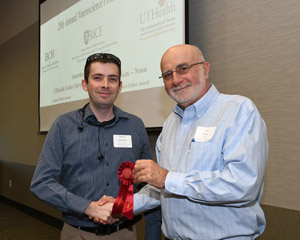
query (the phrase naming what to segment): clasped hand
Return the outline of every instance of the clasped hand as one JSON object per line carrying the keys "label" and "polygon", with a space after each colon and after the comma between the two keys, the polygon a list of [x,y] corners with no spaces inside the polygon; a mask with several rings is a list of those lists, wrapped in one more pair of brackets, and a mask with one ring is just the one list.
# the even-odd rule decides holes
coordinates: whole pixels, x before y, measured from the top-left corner
{"label": "clasped hand", "polygon": [[[136,161],[134,168],[134,183],[141,183],[145,182],[157,188],[162,189],[164,186],[165,181],[168,171],[164,169],[152,160],[141,159]],[[112,215],[112,211],[113,205],[115,198],[108,196],[104,196],[100,200],[96,201],[92,201],[85,211],[84,213],[89,216],[89,219],[93,219],[93,221],[98,223],[105,224],[112,224],[120,220],[123,215]]]}
{"label": "clasped hand", "polygon": [[93,219],[94,222],[104,224],[112,224],[119,221],[119,219],[123,216],[117,215],[112,215],[112,211],[113,205],[115,198],[108,196],[104,195],[101,199],[96,202],[97,201],[92,201],[85,211],[84,214],[88,215],[89,219]]}

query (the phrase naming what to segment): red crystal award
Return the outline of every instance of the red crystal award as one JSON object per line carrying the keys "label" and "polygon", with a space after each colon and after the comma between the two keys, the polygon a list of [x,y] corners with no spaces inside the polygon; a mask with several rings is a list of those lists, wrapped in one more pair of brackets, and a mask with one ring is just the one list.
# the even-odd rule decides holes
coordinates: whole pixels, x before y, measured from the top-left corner
{"label": "red crystal award", "polygon": [[113,206],[112,213],[113,215],[117,215],[121,214],[128,219],[133,219],[133,182],[134,178],[133,171],[134,165],[132,162],[126,161],[121,164],[118,170],[118,176],[121,183],[119,193],[115,201]]}

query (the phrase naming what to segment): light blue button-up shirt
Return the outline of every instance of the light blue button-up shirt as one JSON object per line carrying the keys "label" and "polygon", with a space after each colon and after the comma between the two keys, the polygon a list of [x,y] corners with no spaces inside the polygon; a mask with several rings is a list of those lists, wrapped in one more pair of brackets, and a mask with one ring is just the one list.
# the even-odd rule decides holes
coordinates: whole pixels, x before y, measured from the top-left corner
{"label": "light blue button-up shirt", "polygon": [[169,171],[165,183],[165,190],[160,190],[147,186],[134,196],[134,212],[137,213],[161,204],[163,220],[162,230],[165,236],[171,239],[202,239],[206,240],[215,239],[253,239],[262,233],[265,227],[265,219],[264,214],[259,204],[263,190],[263,180],[268,154],[267,130],[264,122],[255,105],[248,99],[241,96],[220,94],[213,84],[210,89],[198,102],[183,110],[178,105],[165,122],[156,146],[158,164]]}

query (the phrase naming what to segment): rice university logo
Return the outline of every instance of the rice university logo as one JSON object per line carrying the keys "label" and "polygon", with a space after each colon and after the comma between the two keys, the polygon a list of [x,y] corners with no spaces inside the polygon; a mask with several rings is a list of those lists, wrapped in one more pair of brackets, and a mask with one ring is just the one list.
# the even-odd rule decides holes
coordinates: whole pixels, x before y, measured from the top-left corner
{"label": "rice university logo", "polygon": [[84,31],[84,42],[86,45],[90,42],[102,36],[103,34],[102,30],[102,26],[100,26],[94,29],[90,30],[88,30]]}

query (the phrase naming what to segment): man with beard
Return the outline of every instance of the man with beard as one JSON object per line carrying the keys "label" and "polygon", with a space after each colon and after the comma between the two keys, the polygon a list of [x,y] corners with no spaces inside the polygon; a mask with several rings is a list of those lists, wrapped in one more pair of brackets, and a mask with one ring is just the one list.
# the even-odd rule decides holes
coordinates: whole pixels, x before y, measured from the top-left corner
{"label": "man with beard", "polygon": [[137,160],[134,170],[135,182],[148,182],[147,186],[134,195],[134,213],[138,213],[161,205],[162,217],[162,230],[165,236],[170,239],[254,239],[264,231],[266,222],[260,203],[263,191],[263,182],[268,154],[267,132],[265,123],[256,107],[250,99],[241,96],[220,94],[216,87],[208,81],[210,69],[210,64],[206,62],[202,53],[195,45],[174,45],[163,54],[161,61],[161,70],[166,92],[177,104],[165,122],[156,144],[157,162],[146,159]]}

